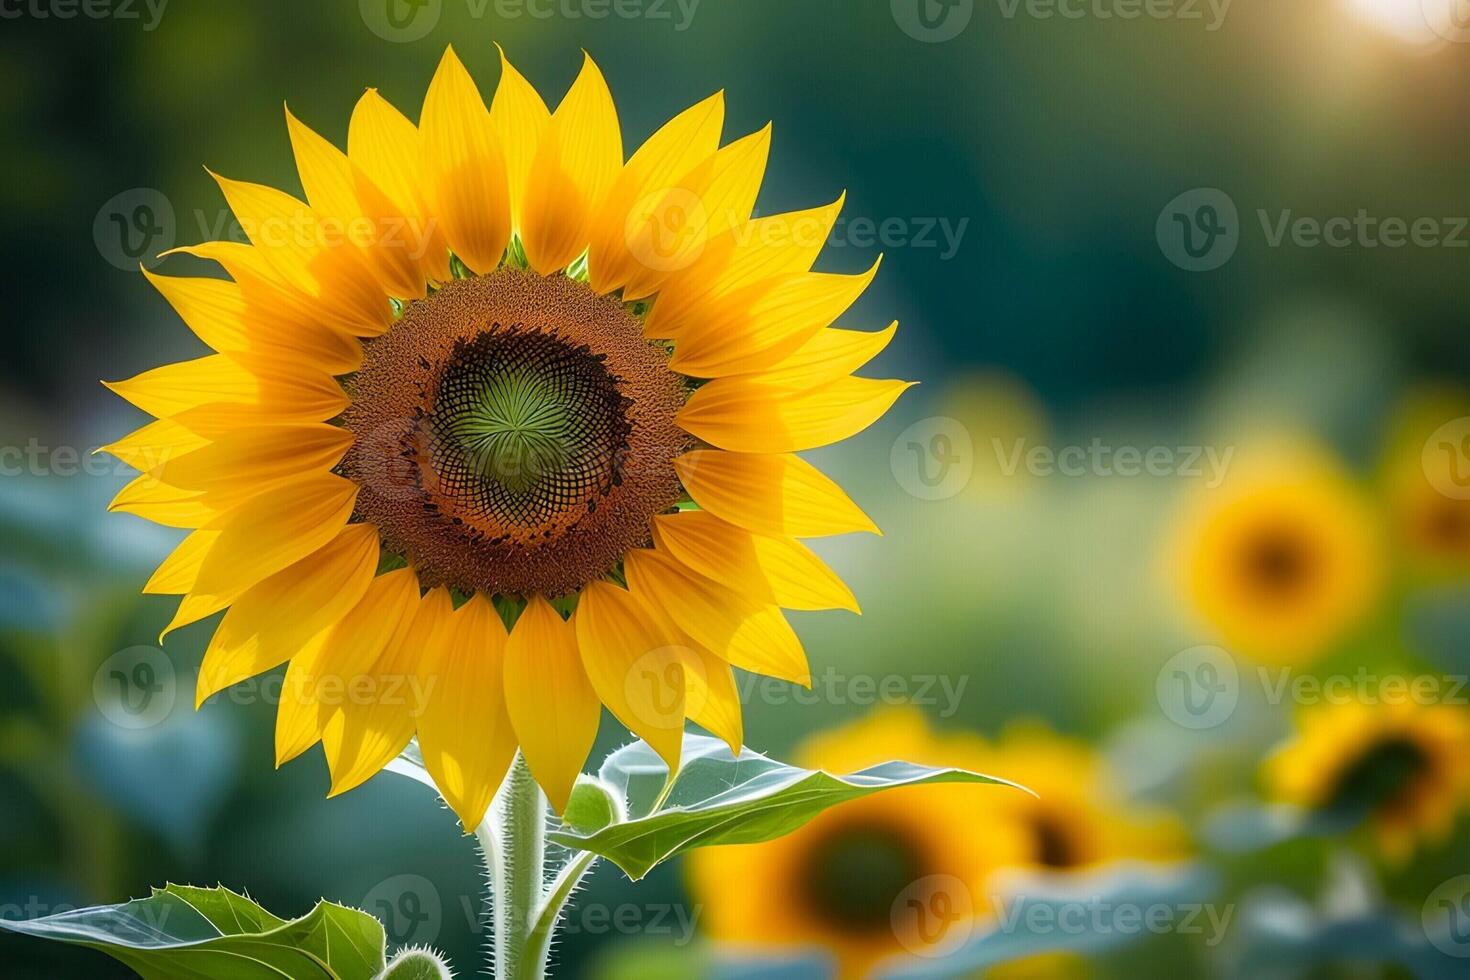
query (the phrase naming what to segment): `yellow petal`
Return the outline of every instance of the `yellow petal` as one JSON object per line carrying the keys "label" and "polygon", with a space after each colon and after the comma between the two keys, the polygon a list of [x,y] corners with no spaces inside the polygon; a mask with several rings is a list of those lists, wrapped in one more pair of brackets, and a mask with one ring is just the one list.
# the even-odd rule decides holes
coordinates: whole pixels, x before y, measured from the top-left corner
{"label": "yellow petal", "polygon": [[335,380],[325,372],[306,370],[292,371],[254,363],[248,364],[228,355],[212,355],[203,358],[161,366],[124,381],[105,383],[106,387],[145,412],[160,418],[177,417],[205,405],[229,406],[227,414],[277,420],[320,421],[338,415],[350,402]]}
{"label": "yellow petal", "polygon": [[172,459],[155,471],[156,476],[181,489],[199,491],[220,490],[243,484],[263,489],[281,482],[330,471],[341,459],[354,440],[352,432],[342,427],[322,424],[289,424],[240,429],[200,448]]}
{"label": "yellow petal", "polygon": [[729,664],[708,651],[696,647],[692,651],[693,665],[686,661],[686,711],[691,720],[727,743],[733,755],[739,755],[743,743],[743,723],[742,708],[733,671]]}
{"label": "yellow petal", "polygon": [[376,89],[367,89],[355,108],[349,128],[348,155],[361,174],[385,195],[407,222],[405,234],[418,244],[420,270],[423,277],[436,283],[450,279],[448,245],[428,203],[418,129],[410,120],[380,96]]}
{"label": "yellow petal", "polygon": [[247,237],[281,280],[328,305],[342,310],[363,336],[381,334],[393,320],[387,296],[357,249],[308,205],[277,189],[213,175]]}
{"label": "yellow petal", "polygon": [[209,644],[200,671],[196,695],[198,703],[229,686],[279,665],[296,654],[312,637],[341,620],[359,602],[371,583],[379,560],[378,530],[369,524],[351,524],[341,530],[328,544],[240,594],[224,617]]}
{"label": "yellow petal", "polygon": [[744,669],[809,686],[811,673],[801,643],[777,607],[722,586],[657,552],[635,549],[625,559],[630,588],[666,613],[694,644],[713,653],[729,663]]}
{"label": "yellow petal", "polygon": [[710,240],[749,219],[764,175],[770,147],[771,126],[730,143],[693,171],[651,216],[633,215],[640,224],[628,228],[628,238],[633,255],[641,260],[624,287],[624,299],[628,301],[644,298],[659,290],[664,282],[680,276],[702,255]]}
{"label": "yellow petal", "polygon": [[247,588],[315,552],[337,536],[350,517],[358,488],[351,482],[333,475],[325,475],[287,485],[253,498],[215,520],[209,527],[222,531],[200,569],[194,592],[221,595]]}
{"label": "yellow petal", "polygon": [[221,513],[220,509],[205,498],[201,492],[183,490],[158,479],[151,474],[143,474],[134,479],[122,488],[109,504],[109,511],[130,514],[165,526],[187,528],[198,528],[216,519]]}
{"label": "yellow petal", "polygon": [[286,109],[288,128],[300,178],[310,206],[321,215],[327,230],[338,234],[359,251],[362,261],[387,294],[406,300],[424,295],[424,278],[417,263],[416,240],[406,234],[401,215],[385,194],[351,162],[347,155],[301,122]]}
{"label": "yellow petal", "polygon": [[513,225],[520,227],[527,185],[542,136],[550,119],[550,113],[541,97],[525,78],[511,65],[502,48],[497,45],[501,56],[502,73],[490,109],[490,123],[505,159]]}
{"label": "yellow petal", "polygon": [[[686,717],[726,740],[737,755],[743,739],[743,720],[733,672],[728,662],[695,642],[674,620],[646,588],[646,583],[635,582],[630,575],[629,588],[669,636],[677,637],[681,642],[676,650],[683,668],[684,686],[684,713]],[[686,569],[684,574],[697,578]],[[638,554],[653,554],[639,550]]]}
{"label": "yellow petal", "polygon": [[663,201],[685,176],[717,150],[724,117],[724,99],[721,91],[674,117],[644,143],[617,176],[591,227],[589,255],[589,281],[598,292],[607,293],[625,284],[641,263],[629,247],[627,228],[642,227],[648,215],[657,214]]}
{"label": "yellow petal", "polygon": [[453,615],[446,642],[426,652],[419,673],[426,686],[426,707],[418,722],[419,741],[425,764],[446,802],[460,818],[465,833],[473,832],[481,822],[516,753],[516,739],[505,709],[503,679],[506,631],[498,614],[485,597],[476,595]]}
{"label": "yellow petal", "polygon": [[718,448],[747,453],[777,453],[802,451],[844,440],[863,430],[882,416],[912,382],[848,377],[811,390],[797,391],[741,378],[718,378],[697,390],[679,413],[678,422],[686,431]]}
{"label": "yellow petal", "polygon": [[769,368],[752,376],[751,380],[770,385],[807,389],[821,386],[851,374],[865,365],[885,349],[896,333],[898,325],[896,321],[883,331],[854,331],[832,328],[822,329],[797,350]]}
{"label": "yellow petal", "polygon": [[594,742],[600,718],[600,704],[583,667],[578,651],[575,630],[543,597],[534,596],[523,611],[508,639],[505,668],[505,694],[507,708],[527,764],[557,813],[562,812]]}
{"label": "yellow petal", "polygon": [[164,277],[145,273],[195,333],[221,353],[245,354],[317,367],[333,375],[354,372],[361,364],[361,348],[354,336],[360,330],[351,319],[276,278],[252,246],[232,242],[214,242],[174,250],[221,263],[234,282],[211,279]]}
{"label": "yellow petal", "polygon": [[179,543],[166,559],[158,567],[142,590],[146,594],[184,594],[192,590],[204,558],[219,536],[218,530],[194,530]]}
{"label": "yellow petal", "polygon": [[683,658],[686,648],[666,632],[642,601],[625,590],[605,582],[595,582],[583,589],[573,620],[583,665],[598,697],[627,728],[646,741],[673,771],[678,769],[682,744],[685,698]]}
{"label": "yellow petal", "polygon": [[603,76],[588,54],[582,69],[541,136],[528,181],[521,224],[524,247],[533,269],[545,276],[565,268],[587,248],[591,218],[602,203],[622,164],[622,141],[615,108]]}
{"label": "yellow petal", "polygon": [[509,196],[505,161],[492,129],[489,114],[471,76],[451,49],[447,49],[426,95],[420,125],[425,174],[432,202],[451,250],[475,273],[487,273],[498,267],[510,236]]}
{"label": "yellow petal", "polygon": [[99,448],[96,452],[106,452],[143,473],[154,471],[169,460],[204,446],[209,440],[173,420],[159,419],[146,425],[120,440]]}
{"label": "yellow petal", "polygon": [[217,352],[243,351],[249,348],[249,339],[244,326],[245,302],[238,284],[221,279],[198,277],[188,278],[159,276],[144,268],[144,275],[170,303],[200,340]]}
{"label": "yellow petal", "polygon": [[856,531],[879,533],[875,524],[857,507],[839,486],[801,458],[790,454],[762,455],[709,450],[686,453],[674,462],[681,481],[699,507],[730,523],[756,533],[773,536],[806,537],[841,534]]}
{"label": "yellow petal", "polygon": [[647,321],[646,331],[650,337],[675,338],[691,319],[699,319],[706,304],[767,279],[809,272],[826,242],[846,196],[825,207],[758,218],[735,227],[713,239],[688,272],[665,283]]}
{"label": "yellow petal", "polygon": [[322,737],[331,771],[333,796],[353,789],[382,769],[402,751],[414,734],[419,717],[425,709],[428,692],[420,682],[419,665],[425,651],[444,641],[443,633],[452,618],[453,606],[448,590],[442,587],[432,590],[418,604],[406,629],[400,629],[389,641],[373,671],[382,695],[364,703],[349,702],[328,722]]}
{"label": "yellow petal", "polygon": [[658,545],[681,564],[734,591],[791,609],[817,609],[844,608],[858,613],[858,606],[849,588],[809,549],[793,539],[752,534],[703,511],[688,511],[654,518],[654,536]]}
{"label": "yellow petal", "polygon": [[703,319],[680,332],[670,367],[684,374],[697,377],[718,377],[768,369],[795,351],[844,313],[857,299],[873,279],[880,263],[876,262],[866,273],[851,276],[817,273],[803,273],[764,281],[711,305]]}
{"label": "yellow petal", "polygon": [[311,638],[301,650],[292,656],[283,679],[277,711],[275,735],[275,751],[277,768],[304,752],[322,738],[322,723],[326,720],[318,709],[311,680],[315,667],[331,630],[330,626]]}
{"label": "yellow petal", "polygon": [[[334,624],[309,639],[298,655],[293,656],[284,681],[277,721],[277,766],[281,765],[327,735],[330,722],[349,703],[369,700],[376,695],[373,678],[366,673],[388,644],[405,632],[418,600],[418,582],[412,570],[403,567],[373,579],[359,600]],[[342,749],[340,738],[327,748],[329,760]]]}

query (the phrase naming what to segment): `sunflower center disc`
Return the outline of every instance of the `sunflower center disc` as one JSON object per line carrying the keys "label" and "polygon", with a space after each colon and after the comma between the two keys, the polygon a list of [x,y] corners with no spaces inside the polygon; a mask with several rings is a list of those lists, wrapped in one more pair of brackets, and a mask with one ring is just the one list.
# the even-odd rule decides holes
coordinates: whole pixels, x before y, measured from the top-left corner
{"label": "sunflower center disc", "polygon": [[352,383],[353,404],[344,417],[357,438],[343,469],[362,488],[357,506],[361,518],[378,525],[387,547],[405,554],[427,585],[448,585],[466,593],[563,596],[608,573],[628,550],[648,543],[650,518],[674,506],[680,491],[672,460],[689,445],[674,419],[686,395],[683,381],[667,367],[667,353],[644,339],[640,323],[619,303],[565,277],[502,269],[489,275],[450,283],[429,298],[413,303],[388,333],[366,345],[363,367]]}

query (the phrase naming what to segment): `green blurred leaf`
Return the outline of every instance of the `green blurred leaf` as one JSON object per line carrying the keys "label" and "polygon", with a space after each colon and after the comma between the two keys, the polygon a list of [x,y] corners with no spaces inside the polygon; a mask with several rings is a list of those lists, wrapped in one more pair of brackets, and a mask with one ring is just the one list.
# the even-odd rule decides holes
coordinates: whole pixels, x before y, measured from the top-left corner
{"label": "green blurred leaf", "polygon": [[0,930],[101,950],[133,969],[146,980],[195,980],[204,976],[226,980],[310,980],[371,980],[384,970],[385,935],[382,925],[367,913],[323,901],[308,914],[292,921],[281,920],[251,901],[224,888],[198,888],[171,884],[147,897],[119,905],[83,909],[28,921],[0,921]]}
{"label": "green blurred leaf", "polygon": [[762,842],[788,834],[830,807],[877,792],[907,786],[947,783],[994,783],[1014,786],[996,778],[958,769],[939,769],[892,761],[846,776],[800,769],[745,750],[738,759],[717,739],[687,734],[681,769],[668,796],[667,807],[650,813],[651,806],[640,806],[651,775],[667,771],[646,743],[635,743],[610,755],[599,772],[603,781],[623,790],[629,799],[631,812],[645,814],[585,835],[566,828],[549,834],[551,840],[566,847],[590,851],[614,862],[635,881],[661,862],[695,847]]}

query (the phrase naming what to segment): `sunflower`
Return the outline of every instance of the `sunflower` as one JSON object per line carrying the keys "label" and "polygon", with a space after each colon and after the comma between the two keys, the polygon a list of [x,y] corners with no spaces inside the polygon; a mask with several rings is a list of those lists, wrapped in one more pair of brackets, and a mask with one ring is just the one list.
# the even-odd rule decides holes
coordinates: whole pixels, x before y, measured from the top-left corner
{"label": "sunflower", "polygon": [[[769,843],[697,850],[689,855],[691,881],[695,894],[720,898],[707,903],[706,927],[712,939],[736,947],[821,947],[835,955],[840,978],[868,976],[882,960],[896,955],[943,956],[994,915],[999,874],[1021,870],[1075,871],[1122,859],[1172,861],[1187,851],[1181,826],[1171,816],[1130,806],[1110,794],[1101,761],[1085,744],[1056,736],[1037,726],[1014,726],[997,745],[971,734],[935,734],[917,710],[892,708],[807,740],[795,754],[800,765],[844,774],[897,756],[928,765],[967,768],[1001,775],[1037,792],[979,795],[954,786],[917,787],[863,798],[822,814],[795,832]],[[1006,967],[1054,975],[1054,957],[1044,955]],[[1075,958],[1062,956],[1065,971],[1076,967]]]}
{"label": "sunflower", "polygon": [[1400,558],[1410,572],[1429,576],[1462,574],[1470,565],[1470,491],[1460,492],[1467,478],[1460,447],[1442,435],[1445,423],[1470,416],[1470,398],[1464,391],[1428,390],[1413,394],[1399,410],[1391,432],[1382,469],[1390,530]]}
{"label": "sunflower", "polygon": [[[698,849],[689,855],[690,886],[706,910],[705,929],[712,940],[737,948],[798,950],[820,948],[835,957],[838,976],[845,979],[868,976],[880,961],[899,954],[938,955],[967,936],[973,922],[992,913],[984,903],[985,883],[994,871],[1024,858],[1026,841],[1015,828],[984,822],[981,796],[953,786],[911,787],[861,798],[825,812],[791,834],[761,844]],[[795,753],[796,765],[845,774],[895,757],[926,765],[978,769],[986,760],[985,742],[976,736],[934,734],[918,710],[893,708],[807,740]],[[911,916],[913,908],[934,913],[925,919]]]}
{"label": "sunflower", "polygon": [[831,328],[874,277],[811,272],[842,204],[751,219],[769,148],[770,127],[721,145],[724,99],[719,92],[674,117],[626,160],[609,87],[590,56],[554,113],[506,60],[490,107],[451,48],[438,66],[416,125],[370,88],[354,107],[344,153],[286,112],[305,201],[273,188],[215,177],[250,243],[210,242],[180,250],[221,265],[229,278],[149,277],[214,355],[151,370],[108,387],[158,420],[106,449],[144,472],[115,499],[112,508],[192,531],[154,574],[145,592],[183,595],[168,631],[225,610],[201,664],[197,700],[289,660],[276,729],[280,763],[322,741],[336,794],[364,782],[417,736],[429,771],[467,829],[477,826],[518,749],[555,807],[562,809],[594,739],[602,705],[676,766],[686,718],[738,746],[743,733],[731,666],[809,684],[806,656],[781,609],[857,608],[851,592],[798,538],[877,529],[839,488],[795,453],[852,436],[884,414],[908,383],[852,377],[894,334]]}
{"label": "sunflower", "polygon": [[1369,507],[1337,463],[1319,449],[1282,447],[1237,453],[1236,468],[1218,488],[1200,490],[1178,529],[1171,577],[1181,584],[1194,607],[1232,649],[1260,661],[1285,663],[1315,660],[1369,612],[1380,587],[1381,561],[1376,527]]}
{"label": "sunflower", "polygon": [[985,771],[1025,785],[1036,794],[1000,794],[985,803],[990,821],[1020,828],[1026,851],[1016,865],[1029,869],[1057,873],[1081,871],[1124,860],[1172,863],[1187,856],[1188,844],[1182,824],[1170,813],[1128,802],[1113,791],[1109,771],[1096,750],[1084,742],[1056,734],[1038,723],[1023,723],[1009,727],[988,754]]}
{"label": "sunflower", "polygon": [[1365,818],[1381,851],[1392,861],[1406,860],[1420,840],[1432,843],[1443,840],[1450,831],[1455,817],[1470,799],[1470,716],[1457,706],[1419,704],[1408,700],[1370,703],[1357,700],[1318,706],[1299,715],[1297,732],[1266,759],[1261,773],[1272,798],[1336,817]]}

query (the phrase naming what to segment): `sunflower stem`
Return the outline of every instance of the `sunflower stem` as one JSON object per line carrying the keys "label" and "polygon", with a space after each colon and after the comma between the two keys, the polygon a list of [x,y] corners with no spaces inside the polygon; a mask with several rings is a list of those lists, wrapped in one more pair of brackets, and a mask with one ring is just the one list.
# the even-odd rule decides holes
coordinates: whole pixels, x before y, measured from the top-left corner
{"label": "sunflower stem", "polygon": [[490,815],[477,833],[485,849],[491,881],[494,935],[493,969],[496,980],[543,980],[545,959],[528,950],[544,890],[546,800],[519,752],[495,799]]}

